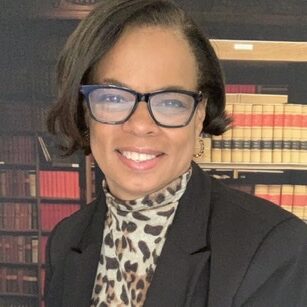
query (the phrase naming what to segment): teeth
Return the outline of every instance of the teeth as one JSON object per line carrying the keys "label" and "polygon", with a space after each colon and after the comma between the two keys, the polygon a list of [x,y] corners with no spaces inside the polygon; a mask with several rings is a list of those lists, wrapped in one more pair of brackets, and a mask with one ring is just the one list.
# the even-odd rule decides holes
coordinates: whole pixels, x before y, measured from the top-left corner
{"label": "teeth", "polygon": [[124,156],[128,159],[132,160],[136,162],[141,162],[153,159],[157,156],[154,155],[134,152],[133,152],[126,151],[122,152],[123,157]]}

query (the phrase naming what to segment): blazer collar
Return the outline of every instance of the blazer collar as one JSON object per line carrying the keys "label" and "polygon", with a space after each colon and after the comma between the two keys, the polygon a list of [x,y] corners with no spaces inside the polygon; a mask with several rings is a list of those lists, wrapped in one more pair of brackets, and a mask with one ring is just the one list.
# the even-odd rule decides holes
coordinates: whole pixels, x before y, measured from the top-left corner
{"label": "blazer collar", "polygon": [[84,216],[82,225],[76,232],[68,253],[66,257],[64,279],[64,290],[62,306],[69,307],[88,307],[94,284],[100,253],[102,241],[104,220],[105,220],[106,206],[103,195],[101,195],[94,202],[84,209]]}
{"label": "blazer collar", "polygon": [[[168,307],[174,305],[175,301],[181,305],[196,284],[198,276],[209,259],[210,255],[207,232],[210,210],[211,179],[194,163],[192,163],[192,175],[186,190],[179,203],[173,223],[170,228],[150,287],[144,307],[154,307],[158,305],[162,307]],[[84,225],[77,234],[67,258],[66,269],[67,280],[64,280],[64,306],[88,307],[91,295],[99,258],[103,234],[103,229],[106,206],[103,192],[87,212],[84,221]],[[71,276],[76,276],[72,281]],[[82,289],[82,291],[75,290]]]}
{"label": "blazer collar", "polygon": [[[192,176],[188,184],[187,189],[179,203],[173,223],[170,228],[168,233],[167,238],[158,261],[158,264],[148,291],[144,307],[148,307],[191,306],[196,307],[194,302],[190,301],[192,298],[201,274],[206,275],[205,280],[209,275],[210,248],[207,233],[210,210],[210,200],[211,180],[203,171],[193,164],[193,171]],[[205,306],[206,302],[206,293],[204,288],[201,295],[203,299],[201,306]]]}

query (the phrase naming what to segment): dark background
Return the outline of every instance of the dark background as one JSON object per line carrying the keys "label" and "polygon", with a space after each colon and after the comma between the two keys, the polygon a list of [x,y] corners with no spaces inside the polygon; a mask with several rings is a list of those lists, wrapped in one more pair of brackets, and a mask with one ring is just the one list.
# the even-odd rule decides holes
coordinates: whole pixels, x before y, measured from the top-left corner
{"label": "dark background", "polygon": [[[86,15],[91,6],[80,5],[81,0],[1,0],[0,5],[0,89],[1,90],[0,103],[11,101],[23,103],[28,102],[35,104],[50,103],[55,97],[54,79],[54,69],[57,56],[67,37],[74,29],[82,17]],[[211,38],[298,41],[307,41],[307,0],[281,0],[277,1],[261,0],[220,0],[197,0],[188,1],[178,0],[176,1],[190,12],[206,34]],[[306,63],[293,64],[285,63],[243,63],[224,61],[225,78],[227,83],[280,84],[289,85],[289,100],[302,103],[307,100],[305,89],[307,82]],[[93,0],[83,0],[83,2],[94,3]],[[4,124],[1,120],[0,127]]]}

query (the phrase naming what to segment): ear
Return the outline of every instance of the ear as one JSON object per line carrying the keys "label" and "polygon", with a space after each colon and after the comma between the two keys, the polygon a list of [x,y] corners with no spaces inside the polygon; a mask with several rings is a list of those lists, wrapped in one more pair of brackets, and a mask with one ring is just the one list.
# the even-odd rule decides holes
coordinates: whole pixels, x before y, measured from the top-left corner
{"label": "ear", "polygon": [[205,99],[198,104],[196,111],[195,118],[195,137],[199,137],[203,128],[203,122],[205,118],[206,114],[206,106],[207,100]]}

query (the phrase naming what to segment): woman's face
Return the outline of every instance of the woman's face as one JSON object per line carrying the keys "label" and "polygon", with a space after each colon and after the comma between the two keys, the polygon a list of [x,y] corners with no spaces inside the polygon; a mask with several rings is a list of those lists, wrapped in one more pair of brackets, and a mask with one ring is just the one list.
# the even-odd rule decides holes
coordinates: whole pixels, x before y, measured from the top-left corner
{"label": "woman's face", "polygon": [[[193,154],[195,138],[200,134],[205,113],[203,103],[199,104],[190,123],[186,127],[176,128],[166,128],[158,126],[150,116],[145,102],[140,102],[134,114],[125,123],[116,125],[102,124],[90,118],[90,142],[93,155],[99,166],[105,175],[109,188],[113,195],[124,200],[132,200],[161,189],[189,169]],[[142,93],[151,92],[171,87],[181,88],[193,91],[197,91],[197,64],[188,44],[178,31],[157,27],[141,27],[126,30],[115,45],[100,61],[95,68],[94,77],[94,83],[120,84]],[[139,158],[146,159],[140,163]]]}

